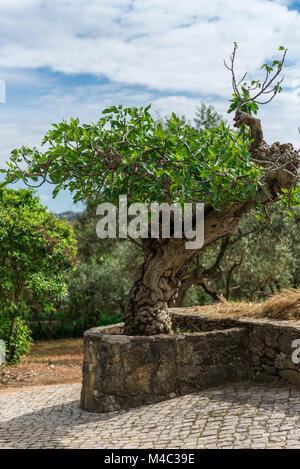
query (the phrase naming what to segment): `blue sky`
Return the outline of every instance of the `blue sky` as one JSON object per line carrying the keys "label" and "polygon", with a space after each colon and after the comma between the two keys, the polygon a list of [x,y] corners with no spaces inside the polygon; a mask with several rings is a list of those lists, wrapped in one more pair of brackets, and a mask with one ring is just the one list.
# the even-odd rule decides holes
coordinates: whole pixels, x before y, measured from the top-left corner
{"label": "blue sky", "polygon": [[[12,149],[21,145],[39,146],[43,136],[52,123],[71,116],[78,117],[83,121],[95,121],[104,107],[111,104],[144,105],[151,103],[153,112],[159,111],[163,115],[173,111],[192,118],[197,105],[202,101],[212,105],[225,116],[231,93],[230,75],[223,65],[223,59],[230,55],[233,41],[238,41],[238,72],[248,71],[251,77],[260,77],[259,66],[268,59],[274,59],[281,44],[288,48],[288,60],[284,72],[284,92],[274,101],[260,111],[266,140],[271,143],[275,141],[292,142],[298,149],[300,145],[298,130],[300,126],[300,1],[271,0],[211,0],[186,0],[179,2],[168,0],[9,0],[0,0],[0,79],[6,83],[6,104],[0,104],[0,166],[4,166]],[[43,202],[53,211],[80,210],[81,206],[73,207],[71,194],[65,193],[52,200],[50,185],[43,185],[38,192]]]}

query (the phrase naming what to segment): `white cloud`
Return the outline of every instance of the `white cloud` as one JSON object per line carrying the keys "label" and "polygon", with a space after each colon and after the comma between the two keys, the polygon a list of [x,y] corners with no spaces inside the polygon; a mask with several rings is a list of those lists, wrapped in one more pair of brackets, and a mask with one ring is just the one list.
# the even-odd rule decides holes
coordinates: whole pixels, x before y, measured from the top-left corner
{"label": "white cloud", "polygon": [[114,85],[102,85],[100,86],[94,86],[76,87],[69,91],[63,90],[48,90],[48,94],[46,94],[28,99],[30,105],[25,108],[21,108],[15,107],[9,108],[9,102],[6,104],[0,104],[0,133],[1,137],[0,150],[0,165],[3,166],[4,162],[8,160],[11,150],[23,145],[40,147],[41,140],[50,127],[52,123],[72,117],[79,117],[82,122],[96,121],[100,116],[102,110],[106,107],[113,104],[117,105],[122,102],[126,105],[141,105],[155,100],[152,94],[146,92],[140,93],[124,88]]}
{"label": "white cloud", "polygon": [[165,91],[181,91],[224,95],[227,91],[228,75],[221,62],[231,51],[233,39],[241,44],[239,61],[241,69],[253,69],[273,53],[281,43],[290,48],[290,58],[295,62],[289,73],[300,66],[300,15],[279,2],[266,0],[245,0],[241,3],[234,0],[216,0],[212,2],[200,2],[193,0],[179,2],[155,0],[117,1],[108,0],[96,1],[73,0],[73,1],[54,0],[50,2],[27,0],[15,1],[11,4],[0,1],[0,66],[15,68],[49,67],[64,73],[90,73],[107,76],[112,81],[134,85],[138,84]]}
{"label": "white cloud", "polygon": [[279,44],[288,47],[288,61],[284,71],[286,88],[282,94],[260,111],[267,141],[290,141],[299,146],[298,128],[300,124],[299,108],[300,94],[300,13],[292,9],[292,2],[287,0],[242,0],[215,0],[210,2],[191,0],[176,2],[169,0],[51,0],[0,0],[0,79],[4,79],[8,86],[41,86],[36,69],[47,68],[74,78],[78,74],[90,74],[109,79],[109,85],[73,87],[66,91],[65,85],[60,90],[50,76],[44,76],[43,90],[32,97],[33,93],[28,93],[27,107],[10,106],[9,95],[7,105],[1,105],[0,130],[1,134],[0,161],[6,159],[11,149],[21,144],[38,145],[51,122],[77,115],[84,121],[96,120],[103,107],[123,101],[126,105],[139,105],[153,103],[153,109],[165,114],[172,111],[192,117],[196,106],[202,100],[213,105],[230,120],[230,116],[225,115],[231,93],[230,75],[223,65],[223,59],[228,57],[232,50],[233,40],[238,42],[237,70],[241,75],[244,71],[255,72],[262,63],[276,55]]}

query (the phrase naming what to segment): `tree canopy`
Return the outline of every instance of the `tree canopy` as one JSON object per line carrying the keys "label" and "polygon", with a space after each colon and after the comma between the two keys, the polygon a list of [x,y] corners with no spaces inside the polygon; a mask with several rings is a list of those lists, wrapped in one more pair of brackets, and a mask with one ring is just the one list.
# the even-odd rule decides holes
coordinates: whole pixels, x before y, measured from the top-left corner
{"label": "tree canopy", "polygon": [[[173,114],[166,129],[152,118],[148,108],[125,108],[121,105],[108,108],[103,111],[104,116],[95,124],[80,124],[79,119],[73,119],[68,123],[64,121],[54,125],[42,142],[50,147],[44,152],[24,147],[12,151],[7,175],[9,183],[20,179],[27,183],[40,177],[55,185],[54,196],[62,189],[68,188],[74,195],[74,202],[96,197],[102,201],[117,202],[119,195],[127,194],[129,202],[151,202],[155,201],[184,202],[195,200],[214,204],[243,199],[250,194],[255,196],[263,174],[251,164],[248,149],[251,140],[240,137],[222,122],[219,127],[199,132],[187,124],[182,126],[179,118]],[[26,170],[18,169],[19,164],[27,162]]]}

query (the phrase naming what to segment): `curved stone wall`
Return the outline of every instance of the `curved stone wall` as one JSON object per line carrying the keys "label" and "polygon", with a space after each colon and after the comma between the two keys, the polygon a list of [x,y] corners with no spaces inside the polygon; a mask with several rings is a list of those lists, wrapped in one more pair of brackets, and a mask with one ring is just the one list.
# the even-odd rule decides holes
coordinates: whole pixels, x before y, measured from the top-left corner
{"label": "curved stone wall", "polygon": [[273,380],[281,377],[300,385],[300,365],[292,363],[293,341],[300,338],[300,326],[294,326],[277,322],[239,319],[211,319],[205,315],[192,315],[186,308],[184,311],[171,309],[173,328],[178,332],[173,335],[141,336],[123,336],[123,323],[87,330],[84,335],[84,348],[83,381],[81,397],[81,407],[86,410],[96,412],[107,412],[135,407],[171,398],[180,395],[193,392],[205,387],[251,379],[262,380]]}
{"label": "curved stone wall", "polygon": [[204,331],[227,328],[240,327],[245,328],[247,332],[248,342],[248,357],[250,361],[252,370],[252,378],[256,380],[265,381],[273,381],[277,379],[282,378],[291,383],[296,385],[300,385],[300,325],[289,321],[275,321],[267,319],[231,318],[210,318],[206,314],[201,315],[189,313],[189,308],[180,309],[172,308],[171,312],[174,324],[184,329],[196,327]]}
{"label": "curved stone wall", "polygon": [[84,351],[83,382],[81,398],[81,407],[86,410],[100,412],[106,412],[134,407],[159,401],[195,391],[205,387],[231,381],[238,381],[249,378],[250,368],[247,363],[247,338],[246,331],[241,328],[235,328],[201,333],[148,336],[135,336],[115,335],[115,328],[102,327],[87,331],[84,335]]}

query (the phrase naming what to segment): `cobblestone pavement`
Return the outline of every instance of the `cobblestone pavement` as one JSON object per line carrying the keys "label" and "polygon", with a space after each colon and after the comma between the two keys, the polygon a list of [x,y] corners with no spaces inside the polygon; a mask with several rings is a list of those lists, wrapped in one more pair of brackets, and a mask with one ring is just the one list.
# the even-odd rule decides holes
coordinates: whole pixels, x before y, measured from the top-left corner
{"label": "cobblestone pavement", "polygon": [[280,383],[273,385],[246,383],[232,384],[207,390],[125,412],[115,412],[107,414],[88,413],[79,408],[79,397],[81,385],[77,384],[47,386],[7,393],[0,393],[0,448],[165,448],[300,448],[300,390]]}

